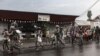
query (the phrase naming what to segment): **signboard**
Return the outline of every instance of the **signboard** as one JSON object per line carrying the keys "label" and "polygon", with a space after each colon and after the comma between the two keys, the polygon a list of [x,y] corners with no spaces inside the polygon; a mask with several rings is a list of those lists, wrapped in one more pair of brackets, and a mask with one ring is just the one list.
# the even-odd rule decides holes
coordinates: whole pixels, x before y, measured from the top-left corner
{"label": "signboard", "polygon": [[50,21],[50,15],[38,15],[38,21]]}

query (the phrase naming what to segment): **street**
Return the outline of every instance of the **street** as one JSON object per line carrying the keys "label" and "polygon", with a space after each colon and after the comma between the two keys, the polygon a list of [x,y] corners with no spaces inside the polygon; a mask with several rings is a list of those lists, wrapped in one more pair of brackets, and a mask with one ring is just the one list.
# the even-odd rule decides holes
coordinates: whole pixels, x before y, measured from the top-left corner
{"label": "street", "polygon": [[95,42],[91,42],[91,43],[86,44],[82,47],[80,47],[76,45],[75,46],[69,45],[65,47],[67,48],[57,48],[49,50],[44,50],[32,52],[30,52],[18,54],[14,53],[16,54],[8,54],[6,55],[4,52],[4,54],[0,51],[1,52],[0,55],[1,56],[98,56],[100,55],[100,44],[96,44]]}
{"label": "street", "polygon": [[100,10],[100,0],[29,0],[31,1],[25,0],[0,0],[0,56],[100,56]]}

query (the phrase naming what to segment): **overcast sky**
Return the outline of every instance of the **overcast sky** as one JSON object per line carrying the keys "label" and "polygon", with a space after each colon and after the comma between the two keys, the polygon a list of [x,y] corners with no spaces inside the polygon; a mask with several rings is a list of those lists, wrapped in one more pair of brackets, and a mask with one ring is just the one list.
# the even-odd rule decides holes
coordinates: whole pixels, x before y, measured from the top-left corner
{"label": "overcast sky", "polygon": [[[5,10],[9,10],[22,11],[36,12],[51,13],[59,14],[72,15],[80,15],[86,11],[86,9],[87,11],[89,7],[94,3],[95,3],[96,0],[0,0],[0,9],[3,10],[1,9]],[[100,8],[97,8],[97,10],[95,9],[92,10],[96,10],[94,12],[98,10],[100,10]]]}
{"label": "overcast sky", "polygon": [[[100,16],[100,0],[90,9],[92,12],[92,19],[94,19],[98,16]],[[76,19],[80,20],[87,20],[88,19],[87,14],[87,12],[82,15],[79,15],[81,16]]]}

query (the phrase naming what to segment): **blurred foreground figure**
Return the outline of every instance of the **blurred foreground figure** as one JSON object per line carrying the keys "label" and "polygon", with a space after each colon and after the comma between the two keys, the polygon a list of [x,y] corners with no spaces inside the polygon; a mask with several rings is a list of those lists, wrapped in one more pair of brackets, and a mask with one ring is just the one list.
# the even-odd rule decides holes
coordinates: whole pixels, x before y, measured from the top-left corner
{"label": "blurred foreground figure", "polygon": [[97,43],[99,43],[99,39],[100,29],[97,25],[96,27],[95,31],[95,35]]}

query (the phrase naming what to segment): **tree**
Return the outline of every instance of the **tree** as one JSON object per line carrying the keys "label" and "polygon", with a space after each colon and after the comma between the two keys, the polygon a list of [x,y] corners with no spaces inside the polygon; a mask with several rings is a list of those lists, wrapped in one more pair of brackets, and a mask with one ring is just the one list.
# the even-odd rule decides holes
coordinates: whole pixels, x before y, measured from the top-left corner
{"label": "tree", "polygon": [[87,14],[88,20],[89,22],[91,19],[92,13],[90,9]]}

